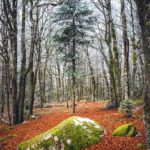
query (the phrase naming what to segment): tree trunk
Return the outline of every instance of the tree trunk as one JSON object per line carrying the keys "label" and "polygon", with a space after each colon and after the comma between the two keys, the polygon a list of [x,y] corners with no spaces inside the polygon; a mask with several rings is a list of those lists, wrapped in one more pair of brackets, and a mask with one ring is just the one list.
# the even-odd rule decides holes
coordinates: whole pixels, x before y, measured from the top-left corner
{"label": "tree trunk", "polygon": [[36,22],[33,18],[33,1],[30,1],[31,8],[30,12],[31,30],[30,48],[29,67],[28,67],[29,69],[29,76],[30,84],[29,86],[30,90],[29,99],[30,103],[29,110],[29,115],[32,115],[33,114],[34,98],[35,92],[35,88],[37,77],[37,75],[38,71],[41,58],[40,48],[40,44],[41,44],[39,40],[38,42],[39,38],[36,42],[37,42],[36,49],[39,51],[37,52],[38,56],[37,64],[34,71],[33,63],[34,65],[33,58],[34,60],[35,45],[35,41],[37,34],[38,23],[39,19],[38,16],[39,18],[39,12],[37,7],[36,14]]}
{"label": "tree trunk", "polygon": [[119,104],[117,104],[118,106],[121,101],[121,70],[120,72],[121,68],[120,70],[119,54],[117,42],[116,31],[113,23],[112,21],[111,27],[113,42],[113,58],[114,68],[113,72],[114,70],[115,83],[116,87],[117,103]]}
{"label": "tree trunk", "polygon": [[[40,107],[43,108],[44,104],[43,90],[43,86],[42,77],[42,73],[41,66],[40,66],[38,70],[38,77],[39,79],[38,78],[39,82],[40,98]],[[39,63],[41,64],[41,62]]]}
{"label": "tree trunk", "polygon": [[22,0],[22,25],[21,46],[21,51],[22,55],[21,66],[20,76],[19,87],[19,92],[18,97],[19,109],[18,107],[19,111],[19,123],[23,122],[24,120],[24,107],[25,95],[26,79],[26,56],[25,41],[25,19],[26,9],[25,11],[26,7],[25,9],[26,5],[26,1],[24,0]]}
{"label": "tree trunk", "polygon": [[5,95],[7,102],[7,110],[9,122],[10,126],[12,124],[11,119],[10,103],[10,88],[9,90],[10,86],[10,74],[9,65],[9,61],[8,59],[5,63],[5,91],[6,97]]}
{"label": "tree trunk", "polygon": [[73,16],[73,31],[74,33],[72,45],[72,86],[73,94],[72,107],[72,111],[73,115],[75,112],[75,108],[76,94],[76,80],[75,76],[76,68],[76,57],[75,59],[76,55],[76,43],[75,34],[76,36],[75,31],[75,25],[76,27],[75,22],[75,16]]}
{"label": "tree trunk", "polygon": [[1,77],[0,80],[0,93],[1,91],[0,96],[1,96],[0,99],[0,123],[2,123],[2,121],[4,110],[4,101],[5,97],[4,90],[4,76],[5,70],[3,69],[5,69],[3,60],[2,63],[0,67],[0,68],[2,71],[2,73],[0,77]]}
{"label": "tree trunk", "polygon": [[75,112],[75,108],[76,94],[76,84],[75,73],[76,69],[75,56],[75,41],[74,39],[73,46],[73,52],[72,65],[72,86],[73,94],[73,98],[72,111],[74,115]]}
{"label": "tree trunk", "polygon": [[109,84],[106,72],[104,65],[105,64],[102,64],[103,74],[105,80],[106,90],[106,94],[107,92],[106,98],[109,99],[110,98],[109,93],[110,93],[109,88]]}
{"label": "tree trunk", "polygon": [[[12,124],[11,119],[10,103],[10,92],[11,94],[10,89],[11,76],[10,71],[10,60],[8,45],[9,41],[8,43],[9,39],[8,41],[8,30],[6,26],[4,26],[3,31],[3,35],[2,39],[3,49],[4,56],[3,60],[4,58],[3,67],[4,67],[3,70],[3,77],[2,81],[4,85],[3,90],[4,94],[3,92],[4,96],[3,94],[4,97],[2,98],[6,98],[7,108],[7,112],[10,126]],[[3,101],[3,108],[4,106],[4,102],[6,101]]]}
{"label": "tree trunk", "polygon": [[147,149],[150,150],[150,1],[148,0],[135,0],[136,4],[137,4],[137,8],[139,19],[141,30],[141,34],[143,43],[143,47],[145,63],[145,75],[144,90],[143,94],[144,106],[144,117],[145,125],[147,136]]}
{"label": "tree trunk", "polygon": [[29,96],[29,100],[30,104],[29,109],[29,115],[32,115],[33,113],[34,97],[35,86],[34,85],[34,78],[35,74],[34,76],[33,63],[34,48],[35,46],[35,32],[34,34],[35,30],[35,24],[33,18],[33,14],[32,10],[33,6],[33,2],[31,0],[30,2],[31,7],[30,10],[30,16],[31,26],[30,28],[31,32],[30,47],[30,52],[29,65],[30,63],[29,70],[29,87],[30,91]]}
{"label": "tree trunk", "polygon": [[17,94],[17,33],[16,35],[17,31],[13,31],[11,38],[11,45],[12,51],[11,49],[12,55],[12,93],[13,109],[13,124],[17,124],[18,122],[18,109]]}
{"label": "tree trunk", "polygon": [[92,77],[91,76],[92,84],[92,98],[93,102],[95,102],[96,92],[96,83],[94,75],[94,72],[91,62],[88,49],[88,45],[87,48],[85,51],[88,61],[89,69],[90,69],[90,73]]}
{"label": "tree trunk", "polygon": [[130,2],[131,18],[132,22],[132,40],[131,38],[132,44],[132,63],[133,67],[132,70],[131,85],[131,90],[132,94],[131,92],[130,95],[132,98],[134,97],[136,93],[135,88],[136,90],[135,86],[136,88],[136,81],[135,83],[136,79],[137,64],[137,55],[136,51],[137,47],[136,37],[135,30],[134,13],[133,6],[133,2],[132,0],[128,1]]}
{"label": "tree trunk", "polygon": [[29,116],[33,115],[33,109],[35,97],[34,99],[35,92],[35,88],[37,79],[38,67],[39,67],[37,64],[35,71],[34,73],[34,70],[31,70],[29,74],[30,78],[29,76],[30,80],[30,98],[29,96],[30,100],[29,113]]}
{"label": "tree trunk", "polygon": [[17,94],[17,0],[13,0],[13,6],[12,11],[13,9],[12,16],[13,18],[12,21],[13,19],[12,23],[13,29],[14,30],[10,31],[10,41],[11,45],[12,61],[12,93],[13,109],[13,124],[17,124],[18,122],[18,109]]}
{"label": "tree trunk", "polygon": [[130,95],[129,90],[129,41],[127,33],[127,25],[125,11],[125,7],[124,0],[121,0],[121,11],[122,25],[123,35],[124,51],[125,62],[124,67],[124,71],[125,87],[125,99],[129,98]]}
{"label": "tree trunk", "polygon": [[[118,107],[119,104],[117,98],[116,83],[115,79],[115,75],[114,68],[116,64],[114,64],[114,58],[113,56],[114,48],[112,52],[112,47],[111,42],[112,44],[112,38],[114,42],[115,38],[114,37],[115,34],[111,31],[114,31],[113,21],[112,17],[111,8],[111,1],[107,1],[107,8],[108,16],[106,13],[106,21],[105,19],[106,23],[106,27],[105,40],[108,47],[109,55],[109,65],[108,69],[109,67],[110,83],[111,97],[112,103],[113,101],[113,106],[111,107]],[[114,55],[116,55],[115,53]],[[115,47],[115,44],[114,45]]]}

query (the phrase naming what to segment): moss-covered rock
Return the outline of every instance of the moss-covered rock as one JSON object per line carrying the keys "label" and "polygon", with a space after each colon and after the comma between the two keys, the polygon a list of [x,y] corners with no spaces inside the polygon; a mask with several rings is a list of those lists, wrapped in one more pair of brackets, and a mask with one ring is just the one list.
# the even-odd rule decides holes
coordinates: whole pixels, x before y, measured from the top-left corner
{"label": "moss-covered rock", "polygon": [[121,126],[120,126],[114,130],[115,131],[111,134],[114,136],[131,136],[132,137],[137,135],[138,133],[134,125],[132,124],[125,124]]}
{"label": "moss-covered rock", "polygon": [[76,117],[72,117],[64,121],[52,129],[39,135],[35,137],[30,140],[26,141],[22,143],[18,146],[18,150],[81,150],[85,148],[85,147],[89,147],[91,145],[98,143],[104,132],[104,128],[100,126],[94,121],[87,118]]}

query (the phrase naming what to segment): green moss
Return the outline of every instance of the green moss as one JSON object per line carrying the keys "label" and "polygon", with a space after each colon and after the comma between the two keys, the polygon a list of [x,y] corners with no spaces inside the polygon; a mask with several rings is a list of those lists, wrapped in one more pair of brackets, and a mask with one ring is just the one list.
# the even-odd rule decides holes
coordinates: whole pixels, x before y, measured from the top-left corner
{"label": "green moss", "polygon": [[148,26],[150,25],[150,21],[149,19],[146,23],[147,27]]}
{"label": "green moss", "polygon": [[132,46],[135,53],[137,53],[135,51],[137,47],[138,49],[138,42],[137,44],[136,40],[134,36],[131,40],[132,40]]}
{"label": "green moss", "polygon": [[129,99],[124,99],[126,100],[122,100],[120,104],[119,110],[123,112],[126,118],[127,116],[129,118],[133,116],[133,112],[132,112],[134,105],[133,104],[133,100]]}
{"label": "green moss", "polygon": [[117,56],[118,56],[118,49],[117,45],[114,45],[113,47],[113,51],[115,51]]}
{"label": "green moss", "polygon": [[2,142],[8,139],[6,138],[8,137],[2,137],[4,138],[0,138],[0,142]]}
{"label": "green moss", "polygon": [[127,134],[127,136],[136,136],[138,133],[134,126],[132,124],[132,127],[131,125]]}
{"label": "green moss", "polygon": [[136,65],[137,60],[137,56],[135,51],[134,50],[132,57],[133,65]]}
{"label": "green moss", "polygon": [[3,142],[9,139],[14,138],[18,135],[14,134],[11,134],[13,135],[9,135],[5,137],[1,138],[0,137],[0,142]]}
{"label": "green moss", "polygon": [[30,149],[34,150],[38,150],[43,148],[44,150],[49,149],[53,149],[53,148],[57,149],[61,149],[63,147],[64,150],[80,150],[90,146],[90,145],[98,143],[104,131],[105,130],[96,123],[96,122],[86,118],[76,117],[72,117],[64,121],[52,129],[35,137],[30,140],[26,141],[22,143],[18,146],[18,150],[25,150]]}
{"label": "green moss", "polygon": [[115,130],[112,134],[114,136],[136,136],[138,133],[136,129],[133,124],[127,124],[120,126],[116,129]]}
{"label": "green moss", "polygon": [[116,33],[113,22],[112,25],[112,35],[113,39],[116,39]]}
{"label": "green moss", "polygon": [[137,149],[142,150],[140,149],[145,149],[146,147],[147,146],[143,143],[138,143],[137,145]]}
{"label": "green moss", "polygon": [[134,105],[141,105],[143,103],[142,99],[134,99],[133,102]]}

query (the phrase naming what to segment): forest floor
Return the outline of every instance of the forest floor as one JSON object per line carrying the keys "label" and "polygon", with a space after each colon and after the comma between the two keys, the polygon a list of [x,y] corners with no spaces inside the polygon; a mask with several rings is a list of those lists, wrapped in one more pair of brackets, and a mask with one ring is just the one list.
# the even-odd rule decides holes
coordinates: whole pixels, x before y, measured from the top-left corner
{"label": "forest floor", "polygon": [[[87,117],[96,121],[100,124],[106,129],[106,133],[102,138],[99,144],[91,146],[90,148],[86,149],[87,150],[135,150],[139,149],[137,145],[145,145],[146,141],[145,133],[142,116],[142,106],[137,106],[134,110],[134,117],[129,119],[124,117],[117,109],[109,110],[104,109],[105,104],[106,103],[102,101],[100,102],[78,102],[76,108],[76,115],[79,116],[83,117]],[[71,108],[67,109],[65,105],[63,104],[61,105],[54,105],[50,107],[42,109],[37,108],[33,111],[40,117],[38,119],[27,121],[21,124],[10,127],[8,125],[2,124],[0,126],[0,150],[16,150],[18,144],[25,140],[31,139],[33,137],[51,128],[52,128],[65,119],[73,115],[71,113]],[[140,133],[138,136],[134,137],[113,137],[112,134],[115,128],[126,123],[133,123],[139,132]],[[145,150],[147,149],[145,148],[141,148],[141,149]]]}

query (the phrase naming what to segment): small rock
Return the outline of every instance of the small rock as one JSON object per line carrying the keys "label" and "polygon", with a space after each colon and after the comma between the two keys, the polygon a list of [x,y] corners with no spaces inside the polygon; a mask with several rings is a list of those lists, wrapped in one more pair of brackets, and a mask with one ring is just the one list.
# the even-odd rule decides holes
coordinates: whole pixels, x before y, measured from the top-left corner
{"label": "small rock", "polygon": [[125,124],[121,126],[120,126],[114,130],[115,131],[111,134],[114,136],[129,136],[133,137],[137,135],[138,135],[138,134],[137,130],[133,124]]}

